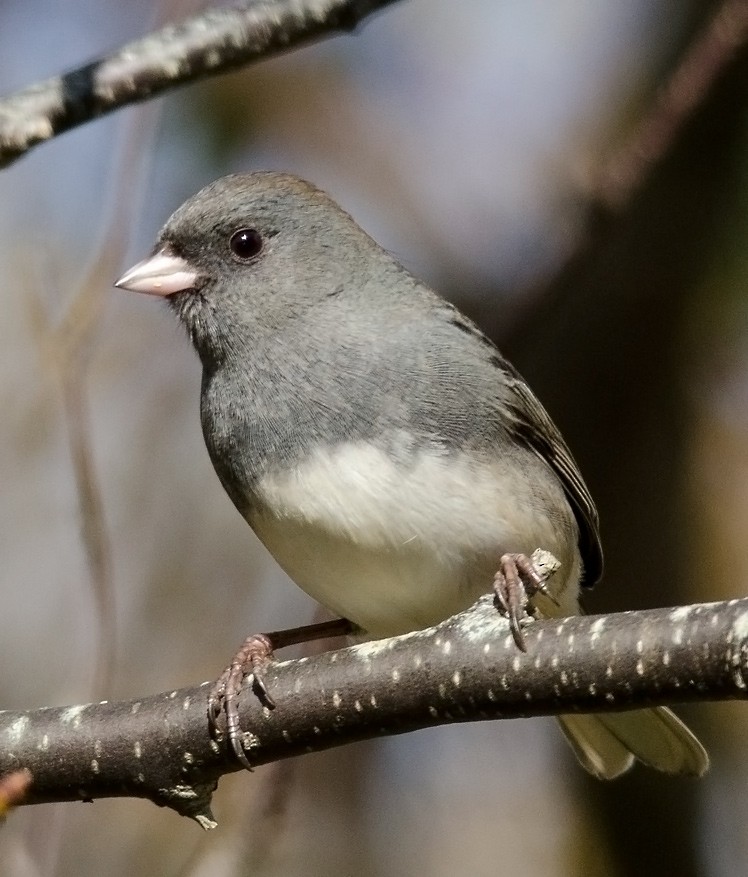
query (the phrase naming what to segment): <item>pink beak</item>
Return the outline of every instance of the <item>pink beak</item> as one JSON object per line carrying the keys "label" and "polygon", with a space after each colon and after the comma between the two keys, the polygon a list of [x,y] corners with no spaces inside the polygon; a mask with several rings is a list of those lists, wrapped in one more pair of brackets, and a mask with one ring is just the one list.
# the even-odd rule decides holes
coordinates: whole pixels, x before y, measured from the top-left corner
{"label": "pink beak", "polygon": [[165,247],[150,257],[138,263],[119,278],[114,285],[119,288],[154,295],[168,296],[194,287],[198,278],[198,274],[187,261],[168,252]]}

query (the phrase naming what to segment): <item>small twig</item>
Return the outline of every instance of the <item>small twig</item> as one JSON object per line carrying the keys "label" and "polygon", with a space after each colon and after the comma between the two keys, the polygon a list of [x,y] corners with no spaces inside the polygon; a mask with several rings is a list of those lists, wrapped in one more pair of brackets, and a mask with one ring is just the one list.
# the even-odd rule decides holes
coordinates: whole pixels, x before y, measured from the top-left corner
{"label": "small twig", "polygon": [[235,8],[214,8],[176,25],[168,26],[69,73],[41,82],[0,100],[0,167],[10,164],[34,146],[78,125],[132,103],[147,100],[165,91],[206,76],[218,74],[259,59],[287,51],[295,46],[340,30],[351,30],[365,17],[396,0],[246,0]]}

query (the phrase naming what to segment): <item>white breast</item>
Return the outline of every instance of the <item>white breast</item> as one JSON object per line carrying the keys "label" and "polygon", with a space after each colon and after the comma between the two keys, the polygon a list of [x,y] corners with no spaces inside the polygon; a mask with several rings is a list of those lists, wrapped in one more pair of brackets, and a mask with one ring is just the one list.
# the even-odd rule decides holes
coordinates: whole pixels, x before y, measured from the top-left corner
{"label": "white breast", "polygon": [[[376,635],[389,635],[432,624],[469,605],[479,595],[490,590],[499,555],[509,550],[529,553],[539,546],[551,551],[564,564],[552,585],[560,593],[573,581],[572,595],[575,600],[579,565],[573,527],[562,534],[546,515],[529,480],[513,466],[433,449],[415,451],[407,463],[396,462],[383,451],[365,443],[346,443],[314,454],[292,470],[267,474],[259,484],[260,505],[248,522],[290,577],[319,602]],[[567,508],[559,485],[557,499]]]}

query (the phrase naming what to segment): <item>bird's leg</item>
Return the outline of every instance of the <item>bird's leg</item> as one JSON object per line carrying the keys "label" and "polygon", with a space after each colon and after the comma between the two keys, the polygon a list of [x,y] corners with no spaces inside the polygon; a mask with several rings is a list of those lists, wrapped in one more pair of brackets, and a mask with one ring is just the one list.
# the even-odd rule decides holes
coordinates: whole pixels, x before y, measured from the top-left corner
{"label": "bird's leg", "polygon": [[263,705],[271,709],[275,706],[264,680],[265,670],[273,659],[275,650],[293,645],[352,633],[357,628],[350,621],[342,618],[296,628],[266,633],[255,634],[248,637],[211,689],[208,698],[208,715],[211,733],[220,738],[217,721],[222,711],[226,713],[226,724],[228,740],[237,758],[246,768],[251,769],[242,744],[242,731],[239,720],[237,701],[244,679],[251,675],[253,691]]}
{"label": "bird's leg", "polygon": [[494,590],[498,601],[508,618],[513,639],[518,648],[524,652],[528,650],[520,624],[521,619],[528,615],[528,603],[535,594],[539,593],[557,604],[556,600],[546,586],[546,580],[554,570],[543,569],[533,558],[521,553],[506,553],[500,558],[499,569],[494,576]]}

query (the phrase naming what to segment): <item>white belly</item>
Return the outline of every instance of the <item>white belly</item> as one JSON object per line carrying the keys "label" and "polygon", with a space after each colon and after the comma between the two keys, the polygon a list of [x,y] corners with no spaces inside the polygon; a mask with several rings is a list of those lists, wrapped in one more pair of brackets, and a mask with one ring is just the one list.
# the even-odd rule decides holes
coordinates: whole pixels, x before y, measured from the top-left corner
{"label": "white belly", "polygon": [[[561,531],[549,521],[528,481],[497,461],[477,461],[464,455],[458,458],[436,451],[420,451],[409,463],[394,463],[387,454],[364,444],[344,444],[326,452],[317,453],[290,472],[267,474],[258,485],[261,504],[250,517],[249,523],[289,576],[320,603],[377,636],[392,635],[432,624],[471,604],[481,594],[490,591],[500,555],[508,551],[530,553],[539,546],[552,552],[563,565],[549,585],[558,596],[567,596],[575,604],[579,573],[576,528],[567,524]],[[567,507],[558,486],[563,509]]]}

